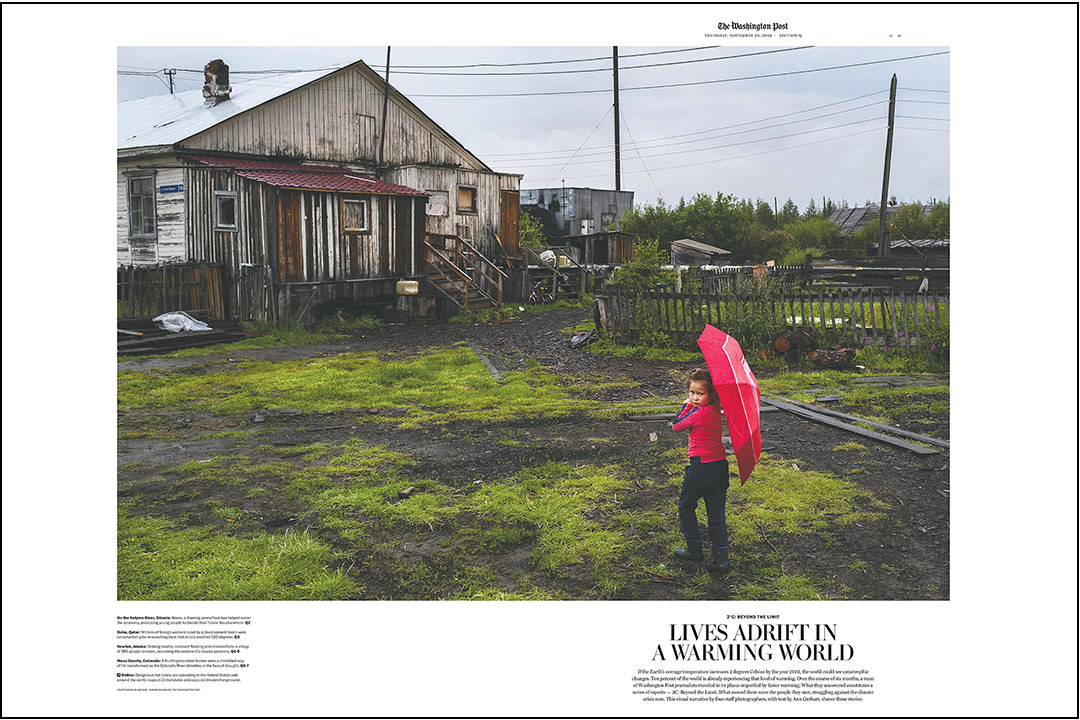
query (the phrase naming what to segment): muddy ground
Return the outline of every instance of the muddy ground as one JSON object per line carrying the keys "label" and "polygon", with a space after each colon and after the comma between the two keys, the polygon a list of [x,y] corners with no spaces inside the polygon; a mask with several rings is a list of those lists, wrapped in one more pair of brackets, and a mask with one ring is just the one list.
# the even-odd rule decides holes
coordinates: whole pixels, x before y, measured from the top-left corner
{"label": "muddy ground", "polygon": [[[672,507],[676,489],[665,452],[685,445],[686,437],[670,432],[664,422],[603,421],[577,415],[555,421],[527,418],[494,426],[471,421],[407,431],[358,413],[326,413],[316,417],[284,413],[225,418],[171,412],[119,413],[118,498],[140,514],[162,515],[185,527],[209,526],[224,532],[309,530],[347,553],[349,545],[280,492],[247,498],[236,488],[185,483],[183,493],[161,481],[160,467],[237,453],[258,460],[256,445],[281,449],[318,442],[336,444],[355,438],[413,456],[418,464],[410,471],[468,493],[477,481],[494,481],[540,463],[631,463],[640,470],[629,497],[619,498],[622,509]],[[785,574],[818,577],[824,597],[839,599],[948,599],[950,590],[949,451],[923,456],[777,411],[761,414],[764,451],[784,462],[852,480],[888,506],[886,520],[832,528],[824,543],[819,535],[762,537],[755,551],[772,553]],[[323,356],[343,352],[379,351],[399,355],[468,341],[498,369],[512,369],[531,358],[586,392],[583,376],[629,381],[588,395],[599,404],[656,398],[659,404],[682,391],[682,379],[694,364],[598,356],[572,347],[564,330],[591,319],[591,310],[556,310],[498,324],[412,324],[378,327],[332,343],[242,351],[243,356],[267,360]],[[715,576],[689,596],[686,589],[700,568],[673,560],[669,535],[641,527],[633,554],[641,564],[664,563],[663,574],[647,573],[631,565],[624,569],[629,581],[615,594],[601,594],[588,571],[550,580],[549,591],[564,597],[657,600],[697,597],[727,600],[748,577],[739,563],[741,548],[732,547],[733,572]],[[385,599],[429,599],[404,576],[386,571],[387,565],[356,554],[342,568],[365,589],[365,597]],[[435,527],[407,539],[386,537],[379,549],[439,569],[442,555],[455,541],[455,529]],[[530,567],[530,549],[526,546],[478,560],[491,567],[508,593],[513,591],[517,577],[528,572],[534,586],[540,581]],[[207,363],[208,359],[147,358],[120,362],[121,369],[180,369]],[[948,440],[948,411],[941,417],[925,417],[907,429]],[[245,507],[244,521],[237,525],[206,511],[208,500]],[[258,442],[206,437],[213,430],[259,429]],[[139,438],[132,432],[150,423],[169,432],[166,437]],[[855,441],[869,449],[856,455],[834,448]],[[507,436],[522,440],[508,445]]]}

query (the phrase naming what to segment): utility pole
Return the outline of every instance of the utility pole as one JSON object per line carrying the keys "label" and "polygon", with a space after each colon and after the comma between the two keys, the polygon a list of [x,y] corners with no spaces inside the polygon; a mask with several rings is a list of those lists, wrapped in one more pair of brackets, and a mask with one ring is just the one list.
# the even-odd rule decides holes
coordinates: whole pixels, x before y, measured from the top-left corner
{"label": "utility pole", "polygon": [[389,45],[387,51],[384,91],[384,100],[383,107],[382,128],[380,134],[380,141],[379,158],[378,163],[381,169],[384,164],[384,155],[387,113],[389,86],[390,58],[391,48]]}
{"label": "utility pole", "polygon": [[162,72],[169,77],[169,84],[170,94],[174,94],[174,81],[173,81],[175,73],[177,72],[175,68],[170,69],[163,69]]}
{"label": "utility pole", "polygon": [[891,80],[888,122],[887,140],[885,154],[884,173],[879,215],[878,257],[885,257],[889,255],[887,220],[887,202],[893,138],[895,104],[897,84],[897,78],[894,73]]}
{"label": "utility pole", "polygon": [[618,50],[617,46],[613,46],[613,77],[614,99],[614,148],[615,188],[616,192],[621,191],[620,122],[619,97],[618,62]]}

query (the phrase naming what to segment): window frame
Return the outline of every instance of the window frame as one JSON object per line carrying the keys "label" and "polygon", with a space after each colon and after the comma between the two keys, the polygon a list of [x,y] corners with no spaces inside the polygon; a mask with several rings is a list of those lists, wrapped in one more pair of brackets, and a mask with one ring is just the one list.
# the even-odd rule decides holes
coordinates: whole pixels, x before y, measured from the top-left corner
{"label": "window frame", "polygon": [[[477,208],[478,200],[477,189],[475,185],[458,184],[457,189],[457,198],[456,205],[458,214],[466,214],[475,215],[479,213]],[[469,191],[471,198],[471,207],[463,208],[461,204],[462,191]]]}
{"label": "window frame", "polygon": [[[126,178],[128,238],[147,239],[157,239],[158,227],[156,212],[156,199],[157,195],[156,178],[156,172],[151,172],[128,173]],[[141,198],[139,203],[140,209],[144,216],[143,227],[145,227],[145,200],[148,196],[151,214],[152,229],[148,232],[141,228],[136,231],[132,209],[134,208],[133,197]],[[136,195],[133,191],[135,183],[147,182],[149,186],[149,194]]]}
{"label": "window frame", "polygon": [[425,210],[426,215],[434,217],[449,217],[450,213],[449,198],[449,190],[425,190],[431,199],[438,197],[446,200],[441,212],[432,212],[432,209],[438,207],[440,203],[433,203],[430,199],[426,205]]}
{"label": "window frame", "polygon": [[[214,231],[238,231],[238,193],[235,191],[223,190],[214,190]],[[226,200],[231,201],[233,206],[233,221],[230,225],[222,221],[221,203]]]}
{"label": "window frame", "polygon": [[[371,215],[371,198],[368,196],[343,196],[341,199],[341,226],[343,234],[371,234],[371,228],[372,224]],[[349,203],[354,203],[363,208],[363,227],[349,227],[347,220],[348,214],[345,209]]]}

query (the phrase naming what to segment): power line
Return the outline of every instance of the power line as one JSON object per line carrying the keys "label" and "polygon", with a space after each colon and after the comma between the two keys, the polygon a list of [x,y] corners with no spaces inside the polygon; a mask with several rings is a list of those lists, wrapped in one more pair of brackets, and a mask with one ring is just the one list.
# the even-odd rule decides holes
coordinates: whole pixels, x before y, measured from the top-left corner
{"label": "power line", "polygon": [[632,145],[644,169],[657,192],[658,197],[662,200],[662,193],[652,176],[648,171],[648,168],[640,152],[637,152],[638,145],[634,139],[624,115],[620,112],[620,117],[628,135],[630,135]]}
{"label": "power line", "polygon": [[[556,75],[565,75],[589,73],[610,72],[610,68],[592,68],[573,70],[532,71],[528,72],[488,72],[466,73],[434,72],[403,70],[399,68],[395,71],[400,75],[439,76],[462,77],[502,77]],[[669,62],[620,67],[620,71],[672,66],[729,60],[812,48],[813,46],[796,47],[745,53],[736,55]]]}
{"label": "power line", "polygon": [[[880,101],[847,109],[806,118],[754,128],[689,140],[684,140],[667,143],[658,142],[669,138],[659,138],[632,145],[636,149],[654,150],[661,148],[703,142],[750,133],[760,132],[790,125],[808,122],[851,112],[879,105],[887,101]],[[605,153],[608,146],[591,148],[589,149],[601,151],[588,153],[583,156],[587,157]],[[504,156],[504,161],[514,160],[517,155]],[[740,123],[729,127],[738,127],[762,121],[757,121],[752,123]],[[529,155],[541,154],[543,153],[529,153]],[[558,154],[550,159],[557,159]],[[530,159],[522,157],[525,162]],[[727,128],[717,128],[718,131]],[[689,134],[702,134],[698,132]]]}
{"label": "power line", "polygon": [[[601,57],[546,61],[531,61],[512,63],[478,63],[459,65],[404,65],[396,66],[400,69],[465,69],[481,67],[516,67],[540,65],[553,65],[602,61],[610,61],[610,56],[599,56]],[[628,54],[623,54],[619,57],[626,58],[642,57],[717,49],[719,46],[705,46],[699,47]]]}
{"label": "power line", "polygon": [[[608,109],[604,114],[596,125],[583,142],[582,147],[589,140],[606,118],[611,110],[610,105]],[[556,172],[553,178],[544,186],[550,186],[553,181],[573,159],[572,155]]]}
{"label": "power line", "polygon": [[[758,119],[705,130],[660,137],[648,142],[674,139],[741,127],[770,121],[827,108],[863,99],[888,92],[888,90],[883,90],[804,109]],[[494,158],[503,157],[522,157],[534,155],[555,154],[570,152],[569,148],[564,150],[541,151],[529,153],[488,154],[484,157]]]}
{"label": "power line", "polygon": [[[833,138],[829,138],[791,146],[783,148],[778,148],[742,155],[660,168],[653,168],[658,172],[668,170],[673,170],[741,159],[797,149],[839,140],[842,140],[886,129],[885,127],[878,127]],[[606,177],[599,175],[573,176],[574,179],[589,179],[597,177]],[[626,173],[631,174],[645,172],[642,170],[627,170]]]}
{"label": "power line", "polygon": [[[841,124],[813,129],[784,135],[780,135],[712,146],[710,147],[676,151],[643,156],[648,158],[665,157],[690,153],[699,153],[714,150],[785,139],[807,135],[881,120],[880,116]],[[551,164],[530,165],[517,165],[526,169],[547,167]],[[607,161],[600,160],[574,163],[580,165],[594,164]],[[562,167],[571,164],[569,160]]]}
{"label": "power line", "polygon": [[[949,54],[949,50],[916,55],[808,69],[739,77],[644,86],[621,88],[621,92],[644,90],[679,88],[748,80],[764,79],[859,67],[931,57]],[[609,88],[592,90],[535,92],[531,93],[504,93],[434,94],[410,93],[410,97],[451,98],[518,97],[531,97],[573,95],[605,93],[610,92]]]}

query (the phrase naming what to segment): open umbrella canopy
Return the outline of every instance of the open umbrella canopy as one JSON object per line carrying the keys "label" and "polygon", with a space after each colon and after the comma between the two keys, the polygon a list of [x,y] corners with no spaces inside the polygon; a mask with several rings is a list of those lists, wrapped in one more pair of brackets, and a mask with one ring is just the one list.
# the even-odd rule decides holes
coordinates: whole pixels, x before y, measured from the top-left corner
{"label": "open umbrella canopy", "polygon": [[745,484],[761,454],[760,416],[760,393],[755,378],[748,365],[737,341],[714,326],[707,324],[697,342],[703,354],[715,388],[719,397],[732,442],[733,450],[738,462],[741,483]]}

